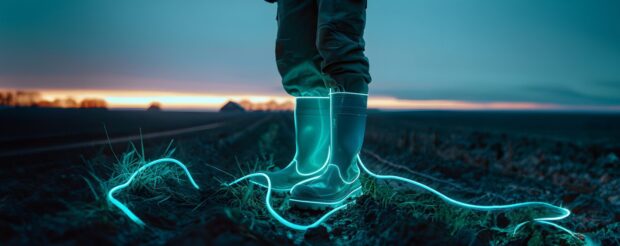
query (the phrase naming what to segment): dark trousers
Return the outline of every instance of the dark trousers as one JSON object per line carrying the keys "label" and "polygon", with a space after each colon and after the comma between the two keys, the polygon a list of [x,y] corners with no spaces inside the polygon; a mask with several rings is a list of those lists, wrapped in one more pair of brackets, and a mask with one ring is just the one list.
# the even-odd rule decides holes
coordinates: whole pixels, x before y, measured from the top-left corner
{"label": "dark trousers", "polygon": [[276,61],[285,91],[294,96],[327,96],[330,90],[342,92],[368,93],[368,84],[371,80],[369,73],[369,62],[364,54],[365,44],[363,37],[366,19],[366,10],[367,0],[278,0],[278,29],[276,45]]}

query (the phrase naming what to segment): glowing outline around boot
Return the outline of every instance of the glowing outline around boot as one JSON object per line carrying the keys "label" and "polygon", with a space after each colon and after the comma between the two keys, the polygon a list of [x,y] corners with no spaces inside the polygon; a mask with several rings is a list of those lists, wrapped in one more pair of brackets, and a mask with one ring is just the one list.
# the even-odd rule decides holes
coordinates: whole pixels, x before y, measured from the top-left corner
{"label": "glowing outline around boot", "polygon": [[[339,166],[335,164],[331,163],[329,164],[334,166],[338,169],[338,173],[341,180],[342,181],[346,184],[351,184],[355,182],[359,177],[361,173],[361,172],[357,166],[356,164],[355,167],[357,167],[357,176],[353,178],[350,182],[345,180],[343,177],[342,173]],[[331,129],[333,129],[333,121],[332,117],[333,111],[333,105],[330,101],[330,121],[330,150],[333,145],[333,132]],[[368,94],[359,93],[343,92],[335,92],[330,89],[330,95],[337,94],[348,94],[368,97]],[[328,156],[327,162],[330,162],[330,156]],[[331,96],[330,96],[330,100],[331,100]],[[291,190],[292,192],[292,187]]]}
{"label": "glowing outline around boot", "polygon": [[[356,175],[351,181],[347,181],[343,176],[340,167],[336,164],[332,163],[331,149],[335,146],[334,143],[334,125],[333,127],[334,122],[332,118],[334,114],[332,98],[332,94],[350,94],[363,97],[367,100],[368,94],[353,93],[339,92],[334,92],[330,90],[329,115],[329,123],[330,127],[329,136],[329,148],[328,155],[323,166],[319,171],[323,170],[323,173],[314,177],[301,181],[291,187],[290,192],[292,194],[296,187],[312,181],[318,179],[325,174],[330,166],[334,166],[337,170],[339,178],[345,185],[349,185],[354,183],[359,177],[361,173],[357,165],[353,165],[354,171],[356,171]],[[305,200],[292,198],[291,197],[289,201],[300,203],[305,203],[321,205],[334,205],[341,204],[353,195],[361,195],[363,192],[357,192],[361,189],[361,185],[349,192],[345,197],[337,201],[319,201]],[[366,114],[363,114],[365,121]],[[364,111],[367,109],[364,107]],[[297,121],[294,122],[297,124]],[[352,161],[356,161],[355,159]]]}
{"label": "glowing outline around boot", "polygon": [[[296,144],[295,154],[292,161],[288,165],[281,169],[282,170],[288,168],[292,165],[295,165],[295,170],[298,175],[302,176],[311,176],[318,173],[324,169],[328,164],[331,151],[331,147],[329,147],[326,156],[325,161],[322,166],[315,171],[308,173],[304,173],[299,170],[297,157],[299,153],[299,146]],[[278,188],[270,188],[273,190],[279,192],[286,192],[291,190],[297,185],[315,179],[315,177],[312,177],[301,181],[294,185],[290,188],[286,189]],[[294,118],[295,139],[297,142],[298,138],[297,114],[295,113],[293,114]],[[312,97],[295,97],[296,101],[306,99],[330,99],[330,97],[318,97],[314,96]],[[266,185],[257,182],[251,179],[250,182],[268,189]],[[330,132],[330,142],[331,140],[331,130]],[[330,105],[330,113],[331,111],[331,103]],[[330,122],[330,128],[331,126],[331,120]]]}
{"label": "glowing outline around boot", "polygon": [[[271,190],[282,192],[285,192],[290,191],[296,186],[318,178],[321,175],[319,175],[301,181],[297,183],[290,188],[289,189],[271,188]],[[298,171],[297,166],[296,168],[296,172],[301,176],[311,176],[321,171],[328,165],[328,161],[326,159],[326,161],[321,168],[314,172],[310,174],[304,174]],[[265,188],[269,188],[269,187],[257,182],[253,180],[250,180],[250,182]],[[296,166],[296,160],[294,160],[290,163],[284,168],[282,169],[288,168],[294,161]],[[329,156],[331,150],[329,147],[327,155]]]}

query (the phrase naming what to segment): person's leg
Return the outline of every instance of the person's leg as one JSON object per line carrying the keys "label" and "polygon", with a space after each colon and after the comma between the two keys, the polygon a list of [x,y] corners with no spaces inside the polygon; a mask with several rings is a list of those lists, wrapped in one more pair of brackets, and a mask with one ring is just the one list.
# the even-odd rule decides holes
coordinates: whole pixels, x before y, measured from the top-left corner
{"label": "person's leg", "polygon": [[334,92],[330,94],[331,141],[330,146],[331,150],[327,166],[320,176],[303,182],[292,188],[290,201],[293,206],[316,208],[339,206],[349,198],[361,194],[361,184],[359,180],[360,171],[357,165],[357,159],[362,146],[365,132],[368,84],[371,80],[368,71],[368,61],[364,55],[364,47],[363,34],[365,19],[366,0],[319,0],[319,21],[317,47],[323,59],[322,70],[327,76],[328,84]]}
{"label": "person's leg", "polygon": [[321,66],[323,60],[318,51],[315,45],[317,38],[318,8],[317,0],[278,0],[278,27],[276,45],[276,61],[279,72],[282,78],[282,83],[285,90],[288,94],[297,97],[328,97],[329,89],[325,87]]}
{"label": "person's leg", "polygon": [[326,86],[337,92],[350,92],[368,94],[368,85],[371,81],[371,77],[369,73],[369,62],[364,53],[365,49],[365,42],[363,37],[366,21],[366,14],[367,0],[318,0],[318,8],[319,6],[316,46],[323,60],[321,64],[321,69],[324,75],[325,82]]}
{"label": "person's leg", "polygon": [[[290,164],[281,170],[267,173],[271,180],[272,188],[277,191],[288,191],[294,185],[299,182],[318,175],[326,163],[329,149],[330,116],[328,90],[324,84],[320,68],[322,59],[315,47],[318,4],[317,6],[316,0],[278,0],[278,35],[276,43],[276,57],[278,69],[282,77],[283,86],[288,93],[296,97],[296,104],[294,113],[296,154]],[[257,178],[252,181],[266,187],[267,181],[262,178]]]}

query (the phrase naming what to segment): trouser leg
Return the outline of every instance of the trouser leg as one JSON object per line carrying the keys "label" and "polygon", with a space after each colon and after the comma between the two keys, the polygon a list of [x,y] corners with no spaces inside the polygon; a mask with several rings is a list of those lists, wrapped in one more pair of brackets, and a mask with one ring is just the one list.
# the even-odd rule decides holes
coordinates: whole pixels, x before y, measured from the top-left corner
{"label": "trouser leg", "polygon": [[317,38],[317,29],[318,7],[316,0],[278,0],[278,28],[276,44],[276,61],[279,72],[282,78],[282,83],[284,88],[290,95],[298,97],[305,96],[328,96],[329,90],[325,85],[320,67],[322,62],[322,58],[318,52],[315,45]]}
{"label": "trouser leg", "polygon": [[367,58],[364,53],[365,49],[365,43],[363,37],[366,19],[366,10],[367,0],[318,0],[318,12],[317,35],[316,46],[322,58],[321,66],[321,70],[325,75],[326,85],[336,91],[343,92],[368,93],[368,84],[371,80],[369,73],[369,63]]}

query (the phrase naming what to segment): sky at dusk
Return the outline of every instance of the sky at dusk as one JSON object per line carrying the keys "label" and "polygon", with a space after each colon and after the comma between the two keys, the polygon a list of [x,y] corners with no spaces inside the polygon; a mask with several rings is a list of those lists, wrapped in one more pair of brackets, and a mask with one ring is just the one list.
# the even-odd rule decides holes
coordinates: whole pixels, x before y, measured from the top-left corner
{"label": "sky at dusk", "polygon": [[[620,0],[565,0],[456,0],[446,1],[392,0],[386,1],[368,0],[366,41],[373,79],[370,89],[372,95],[409,100],[452,100],[478,103],[501,102],[533,103],[584,106],[620,106]],[[0,89],[47,89],[147,91],[217,94],[285,96],[275,64],[274,52],[276,5],[259,0],[189,0],[185,1],[73,0],[54,1],[4,0],[0,2]]]}

